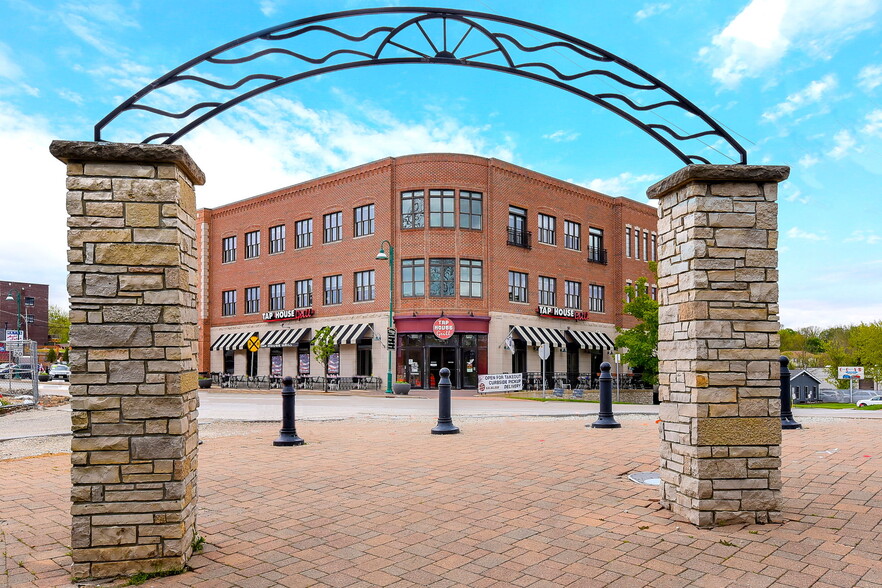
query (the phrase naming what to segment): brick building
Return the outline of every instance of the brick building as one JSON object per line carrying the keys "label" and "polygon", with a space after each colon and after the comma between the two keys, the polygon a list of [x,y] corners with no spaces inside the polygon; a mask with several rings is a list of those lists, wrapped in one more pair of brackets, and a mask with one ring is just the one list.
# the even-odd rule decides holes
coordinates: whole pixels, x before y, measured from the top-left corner
{"label": "brick building", "polygon": [[49,286],[44,284],[37,284],[3,281],[0,284],[0,327],[6,330],[20,330],[25,338],[36,341],[38,345],[45,345],[48,341],[48,326]]}
{"label": "brick building", "polygon": [[[343,376],[383,376],[387,370],[390,262],[376,258],[382,246],[388,257],[390,241],[394,252],[394,326],[397,334],[393,374],[417,387],[436,387],[440,368],[450,367],[455,388],[476,388],[478,374],[521,372],[532,378],[541,370],[537,347],[546,340],[554,347],[545,367],[549,380],[555,373],[574,384],[578,375],[597,374],[601,361],[609,360],[616,326],[628,326],[630,318],[622,314],[624,285],[644,275],[653,280],[646,262],[656,258],[656,208],[622,198],[614,198],[495,159],[455,154],[425,154],[384,159],[220,207],[198,210],[197,226],[200,371],[250,375],[320,376],[324,368],[309,354],[309,341],[320,327],[331,326],[340,351],[331,361],[331,372]],[[433,325],[441,316],[452,322],[453,335],[442,340],[433,334]],[[256,335],[261,345],[257,351],[247,349],[247,340]]]}

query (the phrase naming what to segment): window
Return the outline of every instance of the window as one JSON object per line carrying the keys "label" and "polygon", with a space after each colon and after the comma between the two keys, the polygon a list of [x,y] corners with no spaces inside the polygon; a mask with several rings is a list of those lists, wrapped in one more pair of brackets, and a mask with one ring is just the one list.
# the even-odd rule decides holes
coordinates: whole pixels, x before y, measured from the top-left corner
{"label": "window", "polygon": [[414,191],[402,192],[401,197],[402,229],[410,229],[423,228],[425,222],[424,199],[424,191]]}
{"label": "window", "polygon": [[565,241],[564,246],[568,249],[577,250],[577,251],[581,249],[581,227],[580,223],[565,220],[564,224],[565,234]]}
{"label": "window", "polygon": [[581,283],[573,281],[565,280],[565,307],[575,309],[581,309]]}
{"label": "window", "polygon": [[539,276],[538,283],[539,304],[541,305],[556,306],[556,279],[554,278]]}
{"label": "window", "polygon": [[237,294],[236,290],[222,291],[222,316],[232,316],[236,314],[236,300]]}
{"label": "window", "polygon": [[539,242],[553,245],[556,244],[555,228],[556,222],[556,218],[552,216],[541,214],[538,215],[538,238]]}
{"label": "window", "polygon": [[375,204],[370,204],[364,206],[358,207],[354,209],[354,237],[359,237],[374,234],[375,208]]}
{"label": "window", "polygon": [[312,247],[313,237],[313,220],[309,218],[297,222],[295,226],[296,237],[296,249]]}
{"label": "window", "polygon": [[260,287],[246,287],[245,292],[246,303],[245,310],[245,314],[253,314],[259,312],[260,298]]}
{"label": "window", "polygon": [[589,238],[588,261],[597,263],[606,264],[607,262],[607,253],[604,247],[603,229],[593,228],[589,228]]}
{"label": "window", "polygon": [[658,290],[656,285],[652,285],[651,288],[651,298],[656,301],[658,300]]}
{"label": "window", "polygon": [[280,310],[285,310],[285,283],[279,283],[277,284],[270,284],[269,289],[269,311]]}
{"label": "window", "polygon": [[327,276],[323,278],[324,289],[323,291],[324,295],[324,305],[333,305],[342,303],[342,275],[336,275],[332,276]]}
{"label": "window", "polygon": [[520,302],[524,303],[528,302],[528,289],[527,291],[528,274],[514,271],[509,271],[509,300],[512,302]]}
{"label": "window", "polygon": [[286,230],[285,225],[277,225],[269,228],[269,253],[272,254],[284,252],[285,248],[285,238]]}
{"label": "window", "polygon": [[425,296],[425,259],[406,259],[402,261],[402,297],[421,297]]}
{"label": "window", "polygon": [[460,228],[478,230],[482,229],[482,193],[466,191],[461,190],[459,202],[460,208]]}
{"label": "window", "polygon": [[455,272],[454,259],[440,258],[429,260],[429,295],[437,297],[451,297],[455,296]]}
{"label": "window", "polygon": [[657,237],[655,233],[651,234],[651,245],[650,252],[652,261],[657,261]]}
{"label": "window", "polygon": [[245,234],[246,247],[245,254],[245,258],[249,259],[258,257],[260,253],[260,231],[253,231]]}
{"label": "window", "polygon": [[526,230],[527,226],[527,210],[513,206],[509,206],[508,233],[508,244],[530,249],[530,233]]}
{"label": "window", "polygon": [[460,259],[460,296],[465,297],[482,297],[482,261],[476,260]]}
{"label": "window", "polygon": [[359,302],[364,301],[374,300],[375,296],[375,274],[374,270],[369,270],[354,273],[355,293],[354,300]]}
{"label": "window", "polygon": [[631,280],[627,280],[625,286],[626,286],[625,291],[625,302],[630,304],[631,300],[631,294],[629,289],[633,287],[633,284]]}
{"label": "window", "polygon": [[306,308],[311,307],[313,302],[312,291],[312,279],[304,280],[297,281],[295,285],[296,289],[296,308]]}
{"label": "window", "polygon": [[455,228],[455,213],[454,209],[455,203],[454,194],[454,190],[429,190],[430,218],[430,227],[441,228]]}
{"label": "window", "polygon": [[236,261],[237,238],[236,236],[222,238],[223,263],[228,263]]}
{"label": "window", "polygon": [[336,212],[324,215],[324,243],[329,243],[342,240],[342,212]]}
{"label": "window", "polygon": [[592,312],[604,312],[604,286],[591,284],[590,286],[589,310]]}
{"label": "window", "polygon": [[649,235],[648,231],[644,230],[643,233],[643,259],[648,261],[650,259],[648,254],[649,252]]}
{"label": "window", "polygon": [[625,253],[626,257],[631,257],[631,228],[626,226],[625,231]]}
{"label": "window", "polygon": [[634,230],[634,249],[633,247],[634,254],[634,258],[638,260],[640,259],[640,229],[635,227]]}

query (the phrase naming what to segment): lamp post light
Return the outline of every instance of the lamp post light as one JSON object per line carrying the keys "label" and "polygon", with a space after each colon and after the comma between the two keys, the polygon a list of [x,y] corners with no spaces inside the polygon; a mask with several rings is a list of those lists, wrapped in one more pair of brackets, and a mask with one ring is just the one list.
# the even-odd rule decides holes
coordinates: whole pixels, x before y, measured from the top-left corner
{"label": "lamp post light", "polygon": [[[21,332],[21,314],[22,291],[10,290],[7,295],[6,300],[11,301],[15,300],[17,307],[16,315],[17,331]],[[25,321],[25,326],[27,330],[27,321]],[[15,297],[13,297],[13,293],[15,293]]]}
{"label": "lamp post light", "polygon": [[[394,290],[394,248],[388,240],[383,240],[379,251],[375,259],[380,260],[388,260],[390,269],[389,290],[389,308],[388,329],[387,333],[391,335],[393,328]],[[392,385],[392,360],[393,346],[387,339],[388,366],[387,371],[387,381],[386,394],[393,394]],[[387,255],[384,249],[384,245],[388,246],[389,251]]]}

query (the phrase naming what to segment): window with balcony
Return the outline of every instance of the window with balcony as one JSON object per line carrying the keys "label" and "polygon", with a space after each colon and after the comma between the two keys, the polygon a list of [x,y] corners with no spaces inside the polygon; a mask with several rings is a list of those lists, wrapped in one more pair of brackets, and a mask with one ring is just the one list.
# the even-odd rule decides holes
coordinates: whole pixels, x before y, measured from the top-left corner
{"label": "window with balcony", "polygon": [[236,290],[222,291],[222,316],[234,316],[236,313],[236,302],[237,294]]}
{"label": "window with balcony", "polygon": [[531,234],[527,230],[527,210],[513,206],[509,206],[508,229],[508,244],[529,249],[531,246],[530,240]]}
{"label": "window with balcony", "polygon": [[460,297],[482,297],[482,260],[476,260],[460,259]]}
{"label": "window with balcony", "polygon": [[576,222],[566,220],[564,221],[565,239],[564,246],[568,249],[579,251],[581,248],[581,224]]}
{"label": "window with balcony", "polygon": [[604,238],[602,229],[595,228],[591,227],[589,231],[588,261],[594,263],[607,264],[607,252],[604,246]]}
{"label": "window with balcony", "polygon": [[573,281],[565,280],[565,307],[573,309],[581,309],[581,283]]}
{"label": "window with balcony", "polygon": [[296,295],[296,308],[308,308],[312,306],[313,300],[312,291],[313,293],[313,283],[311,279],[300,280],[295,283]]}
{"label": "window with balcony", "polygon": [[286,229],[285,225],[278,225],[269,228],[269,253],[274,254],[284,252],[285,248],[285,237]]}
{"label": "window with balcony", "polygon": [[437,228],[455,228],[455,194],[453,190],[429,190],[429,219],[430,227]]}
{"label": "window with balcony", "polygon": [[260,312],[260,287],[246,287],[245,292],[246,303],[245,310],[245,314],[254,314]]}
{"label": "window with balcony", "polygon": [[591,284],[589,287],[589,310],[592,312],[604,313],[604,286]]}
{"label": "window with balcony", "polygon": [[300,249],[303,248],[311,247],[313,242],[313,219],[309,218],[297,222],[295,226],[296,237],[296,248]]}
{"label": "window with balcony", "polygon": [[324,276],[323,283],[324,305],[333,305],[342,304],[342,275]]}
{"label": "window with balcony", "polygon": [[539,213],[538,216],[538,242],[547,244],[554,245],[556,244],[556,218],[552,216]]}
{"label": "window with balcony", "polygon": [[538,281],[538,294],[539,298],[538,303],[541,305],[556,306],[556,279],[551,277],[539,276]]}
{"label": "window with balcony", "polygon": [[222,250],[223,252],[222,257],[223,263],[228,263],[236,261],[237,237],[235,236],[222,238]]}
{"label": "window with balcony", "polygon": [[401,197],[402,229],[411,229],[424,228],[425,223],[424,193],[421,189],[417,191],[412,191],[402,192]]}
{"label": "window with balcony", "polygon": [[461,190],[459,199],[460,209],[460,228],[467,229],[478,230],[482,230],[482,222],[483,208],[482,193]]}
{"label": "window with balcony", "polygon": [[272,311],[285,309],[285,283],[269,284],[269,310]]}
{"label": "window with balcony", "polygon": [[359,237],[374,234],[375,212],[375,204],[371,204],[359,207],[354,209],[354,236]]}
{"label": "window with balcony", "polygon": [[434,258],[429,260],[429,295],[435,297],[451,297],[455,296],[455,270],[454,259],[444,258]]}
{"label": "window with balcony", "polygon": [[402,297],[421,297],[425,296],[425,259],[406,259],[402,261]]}
{"label": "window with balcony", "polygon": [[324,243],[328,243],[340,241],[342,240],[342,212],[335,212],[324,215],[323,219],[324,233]]}
{"label": "window with balcony", "polygon": [[245,254],[245,258],[249,259],[258,257],[260,253],[260,231],[253,231],[245,234],[246,247]]}
{"label": "window with balcony", "polygon": [[519,302],[524,303],[528,302],[528,274],[521,272],[509,271],[509,300],[512,302]]}
{"label": "window with balcony", "polygon": [[375,270],[366,270],[368,271],[356,272],[354,275],[355,293],[354,300],[357,302],[375,300]]}

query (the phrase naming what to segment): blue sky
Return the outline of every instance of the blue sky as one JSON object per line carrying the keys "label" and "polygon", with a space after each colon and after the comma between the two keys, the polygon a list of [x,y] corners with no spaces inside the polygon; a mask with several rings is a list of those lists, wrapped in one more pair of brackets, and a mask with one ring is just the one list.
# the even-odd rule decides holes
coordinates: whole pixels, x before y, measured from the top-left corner
{"label": "blue sky", "polygon": [[[488,0],[424,2],[418,5],[458,8],[503,15],[559,30],[616,54],[657,77],[730,129],[748,152],[748,163],[790,165],[791,178],[780,186],[779,228],[781,320],[785,327],[826,326],[882,319],[882,43],[882,0],[759,0],[732,2],[693,0],[642,2]],[[585,100],[545,84],[495,72],[440,65],[365,67],[309,78],[244,102],[180,139],[209,179],[197,193],[199,207],[215,206],[390,155],[437,151],[464,152],[499,158],[613,195],[646,201],[645,188],[683,166],[680,159],[626,121]],[[0,0],[0,165],[4,171],[2,208],[5,228],[0,245],[3,279],[50,284],[51,302],[66,307],[64,168],[47,153],[51,139],[92,140],[94,125],[123,100],[170,69],[230,40],[282,23],[329,12],[397,5],[391,2],[344,0],[140,1]],[[107,126],[104,139],[136,142],[156,131],[148,116],[133,116]],[[156,105],[191,104],[196,90],[184,88]],[[310,47],[315,57],[342,45],[322,39]],[[350,21],[354,33],[389,21]],[[727,161],[707,148],[717,164]]]}

